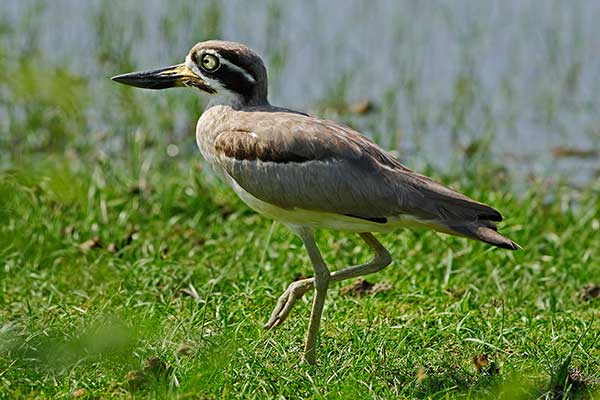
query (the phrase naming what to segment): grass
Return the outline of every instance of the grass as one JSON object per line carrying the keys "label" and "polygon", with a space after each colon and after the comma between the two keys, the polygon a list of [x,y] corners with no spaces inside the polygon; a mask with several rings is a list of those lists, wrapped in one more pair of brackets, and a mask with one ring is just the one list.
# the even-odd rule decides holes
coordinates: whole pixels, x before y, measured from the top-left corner
{"label": "grass", "polygon": [[[390,8],[384,25],[395,28],[385,50],[393,43],[393,60],[355,52],[371,45],[360,28],[376,21],[361,10],[352,21],[345,19],[338,39],[332,40],[318,20],[322,9],[306,9],[314,22],[302,35],[319,56],[298,47],[286,28],[297,21],[296,8],[276,4],[223,6],[221,2],[177,3],[142,10],[133,3],[99,2],[93,6],[56,5],[33,1],[18,9],[7,7],[0,12],[0,379],[0,398],[176,398],[181,399],[244,398],[415,398],[592,399],[600,397],[600,243],[600,181],[591,165],[587,183],[560,181],[558,161],[552,160],[546,175],[525,177],[532,170],[526,158],[510,158],[498,144],[540,140],[538,163],[559,132],[562,145],[598,146],[597,98],[594,94],[594,19],[548,18],[534,8],[522,10],[508,30],[502,22],[511,12],[487,27],[487,8],[465,16],[458,5]],[[393,265],[366,279],[387,289],[361,295],[342,289],[353,281],[335,285],[329,290],[315,368],[299,363],[309,316],[310,295],[298,303],[282,327],[266,333],[262,327],[283,290],[297,277],[312,272],[301,242],[284,228],[254,213],[203,167],[190,135],[204,100],[188,91],[147,93],[115,85],[106,78],[117,73],[177,62],[192,43],[233,33],[261,49],[269,69],[273,99],[292,99],[291,107],[307,102],[321,114],[350,124],[413,165],[447,165],[444,176],[428,167],[421,171],[501,210],[506,219],[500,230],[523,246],[523,251],[507,252],[474,242],[425,231],[402,231],[378,236],[394,256]],[[371,254],[356,235],[319,231],[317,240],[332,270],[366,260]],[[435,40],[452,36],[447,67],[437,76]],[[515,43],[500,51],[507,65],[489,69],[495,37]],[[60,23],[66,9],[83,22],[75,33]],[[365,100],[370,112],[352,112],[353,104]],[[392,77],[382,74],[383,90],[377,89],[382,62]],[[594,17],[592,7],[565,9]],[[317,99],[314,88],[328,88]]]}
{"label": "grass", "polygon": [[[299,274],[310,275],[310,266],[300,241],[283,227],[253,213],[197,163],[182,159],[155,161],[142,180],[113,163],[86,164],[76,158],[50,157],[3,171],[0,180],[0,306],[0,392],[7,398],[130,398],[483,398],[594,398],[600,376],[598,299],[583,300],[581,290],[587,284],[600,282],[598,234],[600,214],[597,186],[578,194],[565,186],[532,185],[524,195],[513,196],[508,181],[489,191],[493,168],[463,179],[440,178],[471,195],[498,206],[508,218],[502,230],[525,247],[519,252],[498,251],[482,244],[427,232],[403,231],[379,236],[395,257],[391,267],[367,279],[374,283],[387,283],[392,289],[362,296],[342,293],[338,284],[329,291],[316,368],[298,363],[308,319],[310,296],[297,304],[290,319],[276,331],[264,332],[261,328],[282,290]],[[322,231],[317,238],[327,260],[334,269],[365,260],[369,252],[355,236]],[[484,353],[488,362],[474,364],[473,358]]]}

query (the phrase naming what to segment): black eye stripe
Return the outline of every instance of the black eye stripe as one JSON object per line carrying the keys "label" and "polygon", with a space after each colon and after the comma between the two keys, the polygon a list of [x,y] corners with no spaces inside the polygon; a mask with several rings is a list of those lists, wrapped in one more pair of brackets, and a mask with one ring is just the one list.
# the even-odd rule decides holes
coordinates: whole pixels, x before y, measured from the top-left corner
{"label": "black eye stripe", "polygon": [[218,80],[225,88],[239,94],[244,98],[248,98],[253,94],[255,82],[253,82],[241,71],[231,67],[226,64],[221,64],[220,68],[212,74],[211,74],[213,78]]}
{"label": "black eye stripe", "polygon": [[223,59],[234,65],[238,67],[247,73],[256,81],[257,77],[255,76],[247,58],[241,56],[237,53],[232,51],[222,50],[218,53]]}
{"label": "black eye stripe", "polygon": [[[256,78],[251,60],[241,56],[236,53],[221,49],[217,51],[208,49],[210,50],[193,53],[190,58],[198,67],[207,78],[217,80],[223,88],[238,94],[248,102],[255,95],[258,79]],[[204,65],[204,61],[207,56],[215,58],[218,65],[211,70]]]}

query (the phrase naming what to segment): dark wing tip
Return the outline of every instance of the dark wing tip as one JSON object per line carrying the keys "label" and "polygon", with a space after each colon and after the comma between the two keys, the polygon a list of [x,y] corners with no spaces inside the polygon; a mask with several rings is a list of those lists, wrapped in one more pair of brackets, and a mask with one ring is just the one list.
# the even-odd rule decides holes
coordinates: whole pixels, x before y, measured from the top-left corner
{"label": "dark wing tip", "polygon": [[473,239],[479,240],[497,247],[510,250],[516,250],[521,248],[517,243],[497,232],[496,227],[494,226],[490,226],[481,222],[473,222],[461,223],[460,222],[456,223],[443,224],[453,233]]}
{"label": "dark wing tip", "polygon": [[503,216],[502,215],[499,211],[494,208],[489,206],[482,203],[478,203],[485,208],[484,210],[480,211],[477,215],[477,219],[482,221],[486,221],[485,220],[498,222],[503,220]]}
{"label": "dark wing tip", "polygon": [[503,216],[497,211],[493,210],[495,212],[488,212],[480,214],[477,216],[479,220],[486,220],[491,221],[498,222],[503,220]]}

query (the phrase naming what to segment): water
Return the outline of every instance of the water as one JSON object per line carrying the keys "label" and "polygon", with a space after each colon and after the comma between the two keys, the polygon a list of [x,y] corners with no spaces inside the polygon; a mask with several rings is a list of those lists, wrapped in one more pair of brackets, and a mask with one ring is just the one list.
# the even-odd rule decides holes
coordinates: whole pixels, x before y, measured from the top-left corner
{"label": "water", "polygon": [[[180,63],[193,43],[215,37],[243,42],[263,55],[270,72],[270,99],[275,104],[311,111],[344,121],[373,137],[386,148],[398,150],[401,158],[413,166],[428,163],[443,169],[474,140],[489,139],[492,156],[518,175],[532,172],[549,176],[561,175],[583,182],[598,173],[598,158],[557,160],[551,155],[554,148],[600,149],[600,1],[534,1],[512,0],[475,2],[468,0],[438,1],[375,1],[317,0],[297,2],[251,2],[242,0],[217,2],[151,1],[63,0],[50,2],[5,0],[0,3],[0,20],[14,32],[0,39],[8,54],[24,54],[33,46],[42,53],[44,65],[66,65],[69,70],[92,82],[97,91],[89,107],[100,107],[96,102],[109,103],[114,87],[104,83],[108,75],[124,72],[120,60],[101,63],[97,60],[123,55],[124,63],[140,69]],[[345,105],[365,100],[374,102],[377,111],[367,117],[340,112]],[[197,116],[181,114],[179,125],[188,130]],[[92,118],[92,129],[107,129],[101,113]]]}

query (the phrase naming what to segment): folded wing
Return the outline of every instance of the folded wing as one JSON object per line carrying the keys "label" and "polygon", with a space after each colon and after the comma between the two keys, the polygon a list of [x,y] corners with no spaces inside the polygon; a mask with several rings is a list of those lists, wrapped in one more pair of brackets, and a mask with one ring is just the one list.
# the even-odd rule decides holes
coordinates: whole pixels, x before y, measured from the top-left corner
{"label": "folded wing", "polygon": [[[240,119],[238,124],[219,134],[215,142],[215,149],[219,162],[225,170],[238,184],[255,197],[283,208],[296,208],[335,213],[373,220],[382,220],[395,216],[407,215],[426,221],[434,221],[450,233],[473,237],[498,245],[488,238],[488,230],[495,231],[495,226],[492,221],[500,221],[502,217],[498,211],[463,195],[407,168],[367,138],[349,128],[333,122],[298,114],[284,113],[254,113],[251,121]],[[505,247],[513,246],[505,243]]]}

